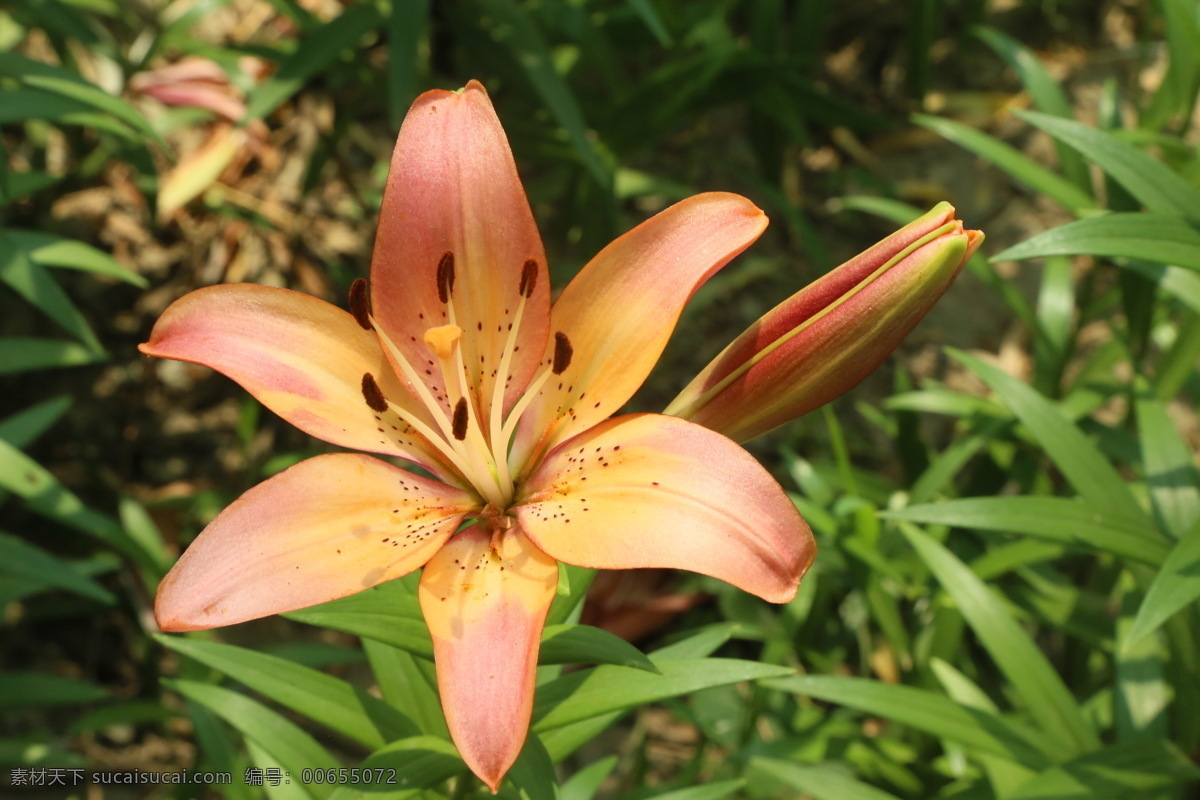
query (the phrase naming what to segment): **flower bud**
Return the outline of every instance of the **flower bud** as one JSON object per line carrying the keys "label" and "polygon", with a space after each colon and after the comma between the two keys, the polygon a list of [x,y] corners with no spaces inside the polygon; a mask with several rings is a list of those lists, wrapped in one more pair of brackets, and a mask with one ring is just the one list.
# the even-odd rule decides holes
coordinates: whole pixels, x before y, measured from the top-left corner
{"label": "flower bud", "polygon": [[739,441],[747,441],[823,405],[857,385],[887,357],[938,300],[985,237],[980,231],[965,230],[949,204],[942,202],[931,211],[798,292],[758,320],[710,363],[668,407],[664,413],[688,419]]}

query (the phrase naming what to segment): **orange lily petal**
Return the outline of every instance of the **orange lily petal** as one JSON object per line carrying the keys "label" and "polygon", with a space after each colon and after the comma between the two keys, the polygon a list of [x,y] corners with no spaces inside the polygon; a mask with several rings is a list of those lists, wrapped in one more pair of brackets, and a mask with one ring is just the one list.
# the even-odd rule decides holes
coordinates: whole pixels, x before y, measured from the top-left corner
{"label": "orange lily petal", "polygon": [[415,475],[371,457],[357,454],[330,454],[306,460],[252,488],[228,507],[200,534],[160,584],[155,605],[156,618],[163,631],[182,631],[212,628],[302,608],[353,594],[420,568],[453,533],[461,520],[474,506],[473,497],[462,491]]}
{"label": "orange lily petal", "polygon": [[715,577],[772,602],[790,601],[816,552],[811,532],[784,491],[752,456],[726,437],[684,420],[660,415],[642,414],[613,418],[569,440],[550,453],[529,478],[514,508],[521,528],[535,545],[559,561],[590,568],[621,569],[654,567],[684,569]]}
{"label": "orange lily petal", "polygon": [[494,535],[479,523],[452,538],[424,568],[419,587],[419,601],[433,640],[438,685],[446,718],[453,741],[470,769],[494,792],[517,757],[526,738],[532,709],[538,648],[545,619],[557,585],[557,563],[532,545],[518,528]]}
{"label": "orange lily petal", "polygon": [[362,391],[363,374],[371,373],[385,396],[425,422],[424,411],[396,379],[373,332],[362,329],[349,313],[314,297],[288,290],[245,284],[228,284],[199,289],[175,301],[156,322],[148,342],[138,347],[144,354],[196,363],[213,368],[238,382],[271,410],[305,432],[339,446],[407,458],[443,476],[450,470],[425,442],[391,414],[380,415],[367,405]]}
{"label": "orange lily petal", "polygon": [[[420,374],[437,361],[423,337],[426,329],[454,322],[466,332],[460,347],[478,409],[489,410],[497,371],[521,298],[521,288],[532,291],[516,334],[516,347],[506,384],[505,407],[510,406],[534,374],[548,334],[549,282],[544,250],[506,138],[484,88],[473,80],[459,93],[436,90],[420,95],[406,116],[397,141],[384,194],[371,270],[372,290],[377,321]],[[439,296],[439,267],[447,253],[453,254],[452,297],[454,320]],[[431,369],[426,381],[435,394],[444,388],[438,369]],[[533,262],[534,280],[525,280],[526,262]]]}
{"label": "orange lily petal", "polygon": [[[747,199],[729,193],[706,193],[679,202],[610,243],[568,285],[552,309],[551,330],[564,332],[573,351],[568,369],[551,379],[521,421],[513,462],[525,464],[534,448],[546,450],[613,414],[635,393],[659,358],[688,299],[714,273],[758,238],[767,225],[767,217]],[[544,362],[553,360],[548,351]]]}

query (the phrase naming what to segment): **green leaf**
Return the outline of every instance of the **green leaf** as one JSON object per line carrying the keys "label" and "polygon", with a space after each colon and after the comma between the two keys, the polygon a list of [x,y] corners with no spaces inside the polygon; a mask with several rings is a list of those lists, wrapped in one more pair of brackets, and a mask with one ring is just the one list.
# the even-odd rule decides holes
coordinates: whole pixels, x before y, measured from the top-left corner
{"label": "green leaf", "polygon": [[913,526],[901,523],[900,529],[941,584],[1024,703],[1029,714],[1058,742],[1062,752],[1074,755],[1098,748],[1100,743],[1095,730],[1082,712],[1074,697],[1037,646],[983,581],[946,548]]}
{"label": "green leaf", "polygon": [[13,374],[44,369],[86,365],[106,360],[105,355],[76,342],[59,340],[27,337],[0,337],[0,375]]}
{"label": "green leaf", "polygon": [[124,138],[140,141],[141,137],[127,125],[96,109],[92,104],[50,91],[30,88],[8,90],[3,93],[4,103],[0,105],[0,124],[18,123],[33,119],[78,125],[108,132]]}
{"label": "green leaf", "polygon": [[554,764],[538,736],[529,734],[516,761],[506,776],[516,788],[521,800],[558,800],[558,787],[555,778]]}
{"label": "green leaf", "polygon": [[949,354],[977,374],[1003,401],[1025,426],[1066,478],[1091,506],[1100,513],[1111,513],[1127,519],[1147,519],[1128,487],[1095,445],[1086,438],[1065,414],[1032,388],[994,366],[960,351],[948,349]]}
{"label": "green leaf", "polygon": [[419,60],[422,40],[429,22],[430,0],[406,0],[402,2],[392,2],[390,12],[387,18],[388,52],[387,70],[388,82],[388,104],[389,114],[393,127],[398,129],[408,108],[417,96]]}
{"label": "green leaf", "polygon": [[617,756],[608,756],[579,769],[560,785],[559,794],[560,800],[593,800],[601,785],[605,781],[617,764],[618,760]]}
{"label": "green leaf", "polygon": [[[972,28],[972,33],[986,43],[1017,73],[1022,84],[1033,100],[1036,107],[1044,113],[1067,119],[1073,118],[1073,110],[1058,81],[1051,77],[1035,54],[1022,44],[993,28],[981,27]],[[1055,142],[1061,171],[1072,183],[1086,192],[1090,190],[1091,183],[1086,164],[1077,152],[1061,142]]]}
{"label": "green leaf", "polygon": [[7,229],[5,233],[15,247],[26,253],[32,261],[42,266],[73,269],[111,277],[141,288],[148,288],[148,282],[140,275],[129,270],[108,254],[82,242],[41,232]]}
{"label": "green leaf", "polygon": [[[254,742],[292,774],[292,781],[298,781],[303,769],[335,769],[341,765],[309,734],[277,712],[235,691],[208,684],[184,680],[163,679],[165,685],[210,710],[232,727]],[[322,800],[330,795],[333,787],[315,783],[306,787],[312,797]]]}
{"label": "green leaf", "polygon": [[455,748],[449,742],[429,736],[416,736],[394,742],[374,752],[358,766],[362,769],[396,770],[396,790],[381,791],[387,784],[339,786],[328,800],[401,800],[465,772],[465,767]]}
{"label": "green leaf", "polygon": [[0,438],[17,448],[23,449],[28,446],[54,425],[71,407],[72,399],[64,394],[32,405],[0,421]]}
{"label": "green leaf", "polygon": [[607,664],[631,667],[657,673],[657,667],[642,651],[623,639],[603,629],[585,625],[552,625],[546,627],[543,633],[539,657],[539,664]]}
{"label": "green leaf", "polygon": [[1014,148],[972,127],[943,118],[922,114],[913,114],[911,118],[913,122],[982,157],[1038,193],[1043,194],[1076,214],[1096,208],[1096,201],[1078,186],[1041,166]]}
{"label": "green leaf", "polygon": [[415,597],[393,580],[358,594],[306,609],[287,613],[285,617],[300,622],[347,632],[398,647],[425,659],[432,659],[432,643]]}
{"label": "green leaf", "polygon": [[1165,530],[1175,538],[1181,537],[1200,520],[1200,478],[1196,471],[1193,452],[1186,442],[1186,438],[1176,427],[1163,405],[1154,395],[1146,383],[1139,380],[1135,402],[1135,410],[1146,480],[1152,502]]}
{"label": "green leaf", "polygon": [[1105,171],[1151,212],[1200,219],[1200,192],[1167,166],[1140,150],[1103,131],[1074,121],[1029,111],[1013,110],[1014,114],[1074,148]]}
{"label": "green leaf", "polygon": [[862,782],[850,775],[844,767],[824,764],[812,765],[787,762],[768,758],[758,757],[751,760],[751,769],[763,772],[799,792],[816,800],[898,800],[896,796]]}
{"label": "green leaf", "polygon": [[[1118,262],[1118,266],[1135,272],[1152,281],[1163,291],[1173,295],[1195,314],[1200,314],[1200,273],[1179,267],[1133,260]],[[1195,359],[1190,359],[1189,364],[1193,363]]]}
{"label": "green leaf", "polygon": [[861,678],[820,675],[805,675],[764,682],[764,687],[841,705],[875,716],[880,716],[979,751],[996,755],[1035,769],[1045,768],[1052,763],[1050,746],[1041,734],[997,715],[962,705],[937,692]]}
{"label": "green leaf", "polygon": [[1004,800],[1103,800],[1110,798],[1157,796],[1155,792],[1200,780],[1200,770],[1169,741],[1154,740],[1112,746],[1083,756],[1051,768],[1034,777],[1007,796]]}
{"label": "green leaf", "polygon": [[73,303],[46,269],[32,260],[28,253],[15,246],[11,236],[0,228],[0,279],[30,304],[42,311],[87,348],[98,355],[104,354],[104,350],[89,324]]}
{"label": "green leaf", "polygon": [[156,640],[164,646],[221,672],[268,698],[303,714],[309,718],[373,749],[396,739],[418,735],[415,724],[388,704],[341,680],[282,658],[230,645],[182,637],[157,635]]}
{"label": "green leaf", "polygon": [[107,690],[88,681],[63,676],[30,672],[2,672],[0,676],[0,711],[21,708],[34,708],[89,703],[107,699],[109,695]]}
{"label": "green leaf", "polygon": [[0,440],[0,488],[21,497],[38,513],[50,518],[93,537],[143,565],[148,565],[144,553],[112,518],[86,507],[78,497],[61,485],[56,478],[37,462],[4,440]]}
{"label": "green leaf", "polygon": [[0,532],[0,574],[41,582],[48,588],[60,588],[108,605],[115,603],[115,596],[65,561],[10,534]]}
{"label": "green leaf", "polygon": [[536,26],[523,8],[512,0],[478,0],[478,6],[498,23],[489,31],[496,41],[511,53],[526,74],[542,101],[565,131],[580,160],[587,168],[600,186],[611,192],[613,178],[610,171],[597,152],[582,113],[570,86],[556,68],[553,54]]}
{"label": "green leaf", "polygon": [[1169,618],[1200,596],[1200,520],[1177,543],[1150,584],[1133,624],[1122,646],[1130,647],[1155,631]]}
{"label": "green leaf", "polygon": [[661,793],[643,796],[643,800],[716,800],[733,794],[743,788],[747,782],[743,779],[735,779],[715,782],[704,785],[672,790]]}
{"label": "green leaf", "polygon": [[651,0],[627,0],[627,4],[642,20],[661,45],[665,47],[672,44],[672,38],[669,33]]}
{"label": "green leaf", "polygon": [[707,657],[733,638],[746,631],[746,626],[738,622],[721,622],[712,624],[691,632],[685,638],[662,647],[653,653],[653,661],[665,659],[697,659]]}
{"label": "green leaf", "polygon": [[1140,518],[1129,518],[1110,513],[1100,513],[1088,504],[1075,499],[1048,497],[1015,496],[1011,497],[980,497],[949,500],[879,513],[885,518],[981,530],[1028,535],[1090,549],[1096,549],[1156,566],[1166,558],[1171,546],[1155,528]]}
{"label": "green leaf", "polygon": [[341,53],[356,46],[365,35],[379,26],[381,19],[375,4],[363,2],[350,5],[336,18],[303,33],[294,52],[282,59],[274,75],[250,91],[247,97],[245,121],[259,119],[268,115],[297,92],[311,79],[327,69]]}
{"label": "green leaf", "polygon": [[1132,258],[1200,270],[1200,232],[1180,218],[1163,214],[1137,213],[1113,213],[1075,221],[1040,233],[992,257],[993,261],[1019,260],[1059,255],[1091,255],[1112,258]]}
{"label": "green leaf", "polygon": [[13,52],[0,52],[0,75],[11,77],[28,87],[39,89],[78,101],[105,112],[128,124],[145,136],[165,147],[165,143],[137,110],[123,101],[65,69],[28,58]]}
{"label": "green leaf", "polygon": [[793,673],[791,668],[730,659],[667,659],[655,658],[654,662],[661,674],[617,666],[601,666],[564,675],[540,687],[535,700],[532,730],[540,732],[614,711],[678,696],[710,687],[745,681],[782,677]]}

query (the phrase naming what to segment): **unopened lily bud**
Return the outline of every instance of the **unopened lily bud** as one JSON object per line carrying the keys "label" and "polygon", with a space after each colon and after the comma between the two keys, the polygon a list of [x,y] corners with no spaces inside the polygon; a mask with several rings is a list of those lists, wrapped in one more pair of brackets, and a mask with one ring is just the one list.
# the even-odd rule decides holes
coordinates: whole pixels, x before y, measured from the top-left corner
{"label": "unopened lily bud", "polygon": [[667,408],[665,413],[694,421],[738,441],[749,440],[813,410],[848,391],[875,369],[901,342],[944,293],[984,237],[980,231],[965,230],[948,203],[941,203],[928,213],[803,289],[753,324],[702,371]]}

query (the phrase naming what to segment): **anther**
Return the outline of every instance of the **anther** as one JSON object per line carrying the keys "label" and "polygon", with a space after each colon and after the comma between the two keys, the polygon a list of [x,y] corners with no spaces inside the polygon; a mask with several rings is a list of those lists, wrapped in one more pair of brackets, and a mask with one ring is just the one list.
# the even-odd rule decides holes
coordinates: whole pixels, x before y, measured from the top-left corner
{"label": "anther", "polygon": [[367,283],[364,279],[358,278],[352,284],[349,291],[349,310],[361,328],[370,331],[373,327],[370,318],[370,303],[367,288]]}
{"label": "anther", "polygon": [[452,422],[452,433],[455,439],[461,441],[465,439],[467,431],[468,421],[468,412],[467,399],[464,397],[460,397],[455,407]]}
{"label": "anther", "polygon": [[573,349],[566,334],[560,331],[555,333],[555,343],[552,367],[552,370],[555,375],[560,375],[569,367],[573,353]]}
{"label": "anther", "polygon": [[437,267],[436,277],[439,300],[443,303],[448,303],[453,288],[455,277],[455,258],[453,252],[447,251],[442,256]]}
{"label": "anther", "polygon": [[536,285],[537,273],[537,262],[532,259],[524,261],[519,287],[519,294],[527,298],[531,298]]}
{"label": "anther", "polygon": [[362,393],[367,404],[373,411],[382,413],[388,409],[388,405],[381,390],[373,376],[369,373],[364,373],[362,380],[361,387]]}

